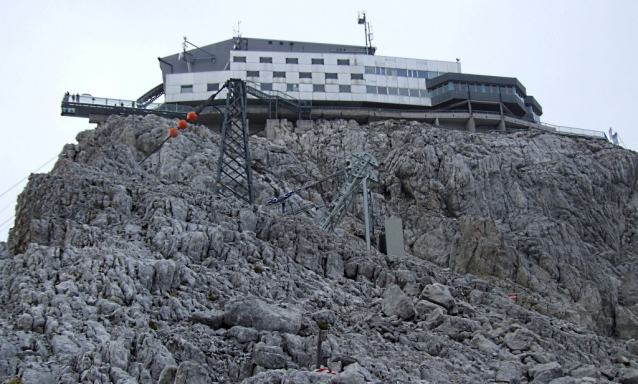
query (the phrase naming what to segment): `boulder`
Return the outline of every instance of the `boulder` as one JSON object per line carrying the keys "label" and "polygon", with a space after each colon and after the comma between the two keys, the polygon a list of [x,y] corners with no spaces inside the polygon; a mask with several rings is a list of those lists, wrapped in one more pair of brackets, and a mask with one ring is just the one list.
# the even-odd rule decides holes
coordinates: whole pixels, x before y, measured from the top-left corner
{"label": "boulder", "polygon": [[246,327],[250,327],[260,331],[276,331],[288,333],[297,334],[301,327],[301,316],[296,312],[268,304],[258,299],[249,299],[228,305],[227,310],[223,317],[223,321],[224,325],[231,327],[238,325]]}
{"label": "boulder", "polygon": [[386,289],[383,295],[382,309],[384,314],[387,316],[396,316],[404,320],[410,320],[415,317],[416,313],[412,300],[406,295],[403,292],[398,285],[393,285]]}
{"label": "boulder", "polygon": [[555,362],[551,362],[543,364],[538,364],[530,368],[528,371],[529,376],[533,378],[532,383],[538,383],[547,384],[554,379],[559,378],[563,376],[563,371],[562,367],[559,363]]}
{"label": "boulder", "polygon": [[423,290],[421,294],[421,298],[423,298],[434,303],[442,306],[449,310],[454,306],[455,302],[454,298],[450,292],[449,287],[439,283],[435,283],[426,286]]}

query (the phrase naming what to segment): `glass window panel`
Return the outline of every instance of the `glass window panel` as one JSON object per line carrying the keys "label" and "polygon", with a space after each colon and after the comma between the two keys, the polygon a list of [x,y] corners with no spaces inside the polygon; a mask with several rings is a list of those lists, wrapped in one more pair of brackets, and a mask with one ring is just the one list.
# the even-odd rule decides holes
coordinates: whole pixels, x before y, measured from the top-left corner
{"label": "glass window panel", "polygon": [[433,78],[439,76],[439,73],[435,71],[428,71],[427,75],[429,79],[430,78]]}
{"label": "glass window panel", "polygon": [[339,92],[342,93],[351,93],[351,86],[349,85],[339,85]]}
{"label": "glass window panel", "polygon": [[268,91],[272,91],[272,83],[261,83],[261,90]]}
{"label": "glass window panel", "polygon": [[418,89],[411,89],[409,90],[410,96],[415,97],[420,97],[420,93]]}
{"label": "glass window panel", "polygon": [[280,72],[276,71],[274,72],[273,73],[273,77],[276,78],[284,78],[286,77],[286,73],[284,72]]}
{"label": "glass window panel", "polygon": [[388,87],[388,94],[391,95],[398,95],[398,88],[394,87]]}
{"label": "glass window panel", "polygon": [[324,63],[324,59],[313,58],[311,61],[312,64],[315,65],[323,65]]}
{"label": "glass window panel", "polygon": [[407,70],[405,69],[397,69],[397,76],[406,77],[407,77]]}
{"label": "glass window panel", "polygon": [[298,58],[286,58],[286,63],[289,64],[298,64]]}
{"label": "glass window panel", "polygon": [[313,92],[325,92],[325,85],[321,84],[314,84],[313,87]]}
{"label": "glass window panel", "polygon": [[337,73],[326,73],[325,76],[326,79],[337,79],[338,77]]}
{"label": "glass window panel", "polygon": [[427,78],[427,71],[418,70],[417,73],[419,78]]}
{"label": "glass window panel", "polygon": [[396,69],[394,68],[386,68],[386,75],[389,76],[396,76]]}
{"label": "glass window panel", "polygon": [[244,56],[234,56],[233,59],[234,62],[241,62],[245,63],[246,61],[246,57]]}
{"label": "glass window panel", "polygon": [[375,67],[367,66],[365,68],[365,73],[368,74],[375,74]]}
{"label": "glass window panel", "polygon": [[387,94],[387,87],[377,87],[378,91],[378,94],[385,94],[383,95]]}
{"label": "glass window panel", "polygon": [[193,91],[193,86],[191,85],[182,85],[181,88],[181,93],[192,93]]}
{"label": "glass window panel", "polygon": [[298,84],[287,84],[287,91],[299,91],[299,87]]}
{"label": "glass window panel", "polygon": [[338,65],[350,65],[350,60],[348,59],[338,59],[337,62]]}
{"label": "glass window panel", "polygon": [[219,90],[219,83],[208,83],[207,86],[207,91],[215,91]]}
{"label": "glass window panel", "polygon": [[272,63],[272,57],[260,57],[260,63]]}
{"label": "glass window panel", "polygon": [[351,80],[363,80],[363,74],[351,74]]}
{"label": "glass window panel", "polygon": [[467,91],[468,87],[467,89],[467,83],[461,83],[460,85],[461,91]]}
{"label": "glass window panel", "polygon": [[399,95],[405,96],[409,96],[409,92],[407,88],[399,88]]}
{"label": "glass window panel", "polygon": [[460,91],[460,83],[456,82],[454,82],[454,90],[459,91]]}
{"label": "glass window panel", "polygon": [[366,93],[369,94],[377,94],[377,91],[376,86],[366,86]]}
{"label": "glass window panel", "polygon": [[247,77],[259,77],[259,71],[247,71]]}
{"label": "glass window panel", "polygon": [[375,69],[375,73],[378,75],[382,74],[381,73],[381,67],[376,67]]}
{"label": "glass window panel", "polygon": [[446,85],[448,85],[448,89],[446,90],[452,91],[453,89],[453,82],[450,82]]}
{"label": "glass window panel", "polygon": [[299,78],[312,78],[312,73],[310,72],[300,72],[299,74]]}

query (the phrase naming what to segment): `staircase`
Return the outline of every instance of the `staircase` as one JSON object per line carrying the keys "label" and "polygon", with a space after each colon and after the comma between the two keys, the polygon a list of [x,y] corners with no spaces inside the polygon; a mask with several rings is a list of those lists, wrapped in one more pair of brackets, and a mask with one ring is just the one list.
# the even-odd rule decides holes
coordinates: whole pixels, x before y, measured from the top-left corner
{"label": "staircase", "polygon": [[281,106],[289,110],[299,114],[300,120],[303,115],[307,115],[309,119],[312,111],[312,106],[307,106],[304,101],[301,101],[283,92],[277,91],[262,91],[259,84],[252,82],[246,81],[246,93],[268,102],[270,106],[274,102],[276,106]]}

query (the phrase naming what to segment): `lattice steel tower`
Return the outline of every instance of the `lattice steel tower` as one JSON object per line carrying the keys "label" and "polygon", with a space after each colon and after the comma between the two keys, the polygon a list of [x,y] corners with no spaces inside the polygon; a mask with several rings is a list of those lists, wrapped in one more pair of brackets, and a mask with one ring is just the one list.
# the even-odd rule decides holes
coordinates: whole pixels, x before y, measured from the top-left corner
{"label": "lattice steel tower", "polygon": [[227,90],[226,107],[224,113],[224,119],[221,132],[219,160],[218,158],[215,192],[224,194],[228,191],[250,204],[254,204],[254,195],[250,153],[249,150],[248,129],[246,113],[246,106],[247,98],[245,82],[240,79],[229,79],[225,86]]}

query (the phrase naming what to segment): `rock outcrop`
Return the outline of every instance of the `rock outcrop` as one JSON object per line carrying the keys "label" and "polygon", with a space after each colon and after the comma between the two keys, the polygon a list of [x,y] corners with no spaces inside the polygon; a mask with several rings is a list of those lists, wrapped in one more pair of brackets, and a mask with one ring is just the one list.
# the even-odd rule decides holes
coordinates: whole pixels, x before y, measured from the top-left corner
{"label": "rock outcrop", "polygon": [[[509,383],[634,382],[638,371],[635,340],[638,314],[636,252],[638,155],[604,142],[536,132],[477,134],[445,130],[414,122],[381,121],[362,127],[352,121],[318,121],[313,130],[297,135],[288,123],[275,128],[275,141],[252,136],[251,145],[257,204],[251,207],[232,197],[213,195],[219,136],[202,126],[192,125],[139,166],[175,122],[152,116],[121,118],[113,115],[106,123],[78,135],[78,144],[67,144],[51,174],[34,174],[19,198],[15,225],[6,244],[0,242],[0,382],[21,378],[22,382],[99,383],[357,383],[361,382],[444,383],[504,382]],[[371,187],[375,220],[392,216],[403,218],[406,254],[405,258],[365,250],[359,202],[333,234],[323,233],[314,224],[321,213],[311,210],[299,216],[282,215],[277,208],[264,205],[269,199],[328,175],[354,150],[370,151],[380,160],[379,182]],[[290,205],[325,204],[335,194],[336,180],[328,180],[290,198]],[[319,327],[327,328],[327,338],[321,345],[321,362],[337,372],[315,372]]]}

